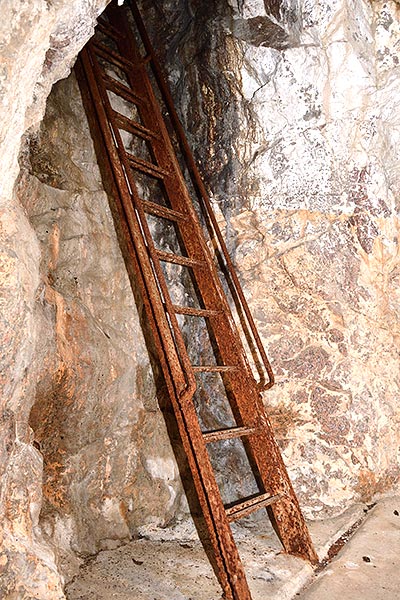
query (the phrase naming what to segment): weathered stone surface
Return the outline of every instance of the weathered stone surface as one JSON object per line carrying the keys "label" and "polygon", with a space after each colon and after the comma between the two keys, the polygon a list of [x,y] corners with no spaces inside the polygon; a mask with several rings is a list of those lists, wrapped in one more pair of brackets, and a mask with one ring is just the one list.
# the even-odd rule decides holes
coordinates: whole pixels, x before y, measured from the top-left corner
{"label": "weathered stone surface", "polygon": [[35,442],[44,459],[43,504],[40,523],[49,538],[63,549],[65,575],[72,552],[91,553],[134,535],[139,525],[147,523],[164,527],[179,508],[182,493],[177,469],[158,405],[151,367],[123,258],[120,252],[106,195],[103,190],[94,152],[76,80],[71,76],[53,88],[39,134],[30,139],[27,151],[25,170],[19,185],[19,196],[37,233],[42,249],[41,271],[43,292],[38,307],[42,322],[36,352],[42,358],[30,420]]}
{"label": "weathered stone surface", "polygon": [[[19,3],[4,1],[2,5],[2,17],[0,25],[0,100],[1,104],[0,133],[0,252],[1,258],[0,291],[0,341],[1,485],[0,516],[1,520],[0,549],[1,575],[0,594],[2,598],[56,598],[63,598],[60,575],[55,564],[53,553],[43,540],[38,525],[42,494],[42,463],[40,454],[33,446],[28,420],[35,387],[37,362],[34,358],[36,342],[39,325],[35,309],[36,294],[40,294],[39,258],[40,252],[39,245],[25,214],[11,193],[18,171],[17,159],[20,148],[21,136],[27,127],[39,122],[43,114],[46,97],[54,80],[66,74],[73,58],[89,36],[96,15],[104,6],[105,2],[52,2],[38,1]],[[53,66],[45,65],[45,56],[50,47],[60,49],[53,54]],[[67,24],[74,21],[74,28]]]}
{"label": "weathered stone surface", "polygon": [[[398,237],[399,184],[397,152],[400,130],[396,99],[400,94],[398,73],[399,3],[392,1],[259,1],[203,3],[196,0],[150,4],[142,2],[162,60],[167,64],[174,95],[223,224],[228,241],[277,375],[277,386],[264,397],[304,510],[314,516],[340,512],[357,498],[367,500],[390,487],[399,478],[398,347],[399,284]],[[31,135],[31,173],[20,178],[19,200],[12,194],[22,133],[42,118],[45,100],[53,81],[65,75],[105,2],[56,2],[2,3],[0,80],[2,109],[0,122],[1,214],[1,445],[1,593],[3,597],[62,599],[62,573],[69,577],[78,566],[73,551],[89,552],[118,543],[148,519],[162,526],[179,511],[181,491],[165,430],[158,412],[144,344],[91,150],[79,144],[83,130],[75,99],[68,108],[57,91],[48,113],[47,134]],[[208,423],[222,423],[228,418],[223,409],[213,410],[210,401],[201,418]],[[77,88],[71,79],[63,89],[77,99]],[[219,467],[235,471],[234,454]],[[212,399],[213,389],[204,387],[199,394]],[[113,260],[99,261],[102,250]],[[77,140],[75,151],[63,151]],[[116,402],[125,393],[126,405]]]}
{"label": "weathered stone surface", "polygon": [[[398,312],[388,305],[388,299],[397,293],[389,282],[397,273],[398,216],[396,203],[397,169],[387,151],[399,136],[399,124],[396,112],[388,108],[388,99],[398,85],[394,71],[384,73],[380,49],[382,35],[378,33],[378,53],[372,53],[375,18],[380,32],[384,15],[390,12],[392,33],[398,26],[398,10],[394,3],[354,3],[352,15],[338,2],[304,13],[303,43],[313,41],[305,48],[293,48],[276,58],[274,78],[254,94],[258,81],[245,91],[259,122],[258,136],[265,139],[265,150],[249,165],[260,185],[259,192],[250,199],[250,209],[230,219],[236,234],[236,259],[242,270],[243,280],[257,315],[262,315],[261,325],[278,376],[278,386],[266,399],[268,405],[287,406],[289,422],[300,392],[302,423],[293,418],[293,429],[284,441],[286,459],[306,513],[335,512],[357,497],[367,500],[399,480],[398,448]],[[253,47],[246,47],[242,72],[249,86],[247,61],[260,60]]]}

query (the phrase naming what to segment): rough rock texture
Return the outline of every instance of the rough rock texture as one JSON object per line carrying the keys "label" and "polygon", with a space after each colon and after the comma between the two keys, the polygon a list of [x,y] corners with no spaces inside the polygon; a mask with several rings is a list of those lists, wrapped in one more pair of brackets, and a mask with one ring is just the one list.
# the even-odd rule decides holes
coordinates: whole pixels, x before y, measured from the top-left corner
{"label": "rough rock texture", "polygon": [[273,2],[249,1],[241,2],[185,3],[185,11],[170,2],[148,11],[156,23],[166,23],[161,35],[153,31],[160,52],[169,67],[169,80],[218,210],[223,212],[229,245],[277,375],[277,386],[264,397],[305,513],[316,516],[337,513],[355,499],[367,500],[388,488],[399,479],[398,274],[398,165],[397,152],[400,124],[394,99],[399,93],[399,3],[362,1],[294,2]]}
{"label": "rough rock texture", "polygon": [[[175,97],[217,207],[241,277],[277,374],[277,386],[265,398],[302,504],[308,515],[337,514],[357,498],[366,500],[392,486],[399,476],[399,433],[398,316],[399,312],[398,205],[399,186],[397,153],[400,129],[396,106],[399,95],[399,3],[393,1],[329,0],[274,0],[157,2],[152,9],[144,2],[148,23],[157,23],[156,43],[168,67]],[[106,4],[105,0],[2,2],[0,84],[1,247],[0,414],[0,520],[0,595],[5,598],[62,599],[62,572],[68,577],[76,567],[70,550],[89,553],[125,538],[146,518],[164,525],[178,509],[180,492],[176,469],[157,408],[143,339],[90,148],[84,145],[62,157],[68,122],[80,144],[84,127],[74,99],[68,109],[57,93],[48,117],[48,133],[31,134],[30,165],[19,181],[18,197],[13,193],[22,134],[42,119],[45,100],[54,81],[66,75],[75,56],[90,35],[94,19]],[[63,88],[78,98],[73,78]],[[57,102],[67,121],[58,123]],[[126,405],[113,403],[125,392]],[[99,260],[104,250],[114,263]]]}
{"label": "rough rock texture", "polygon": [[[44,459],[43,504],[40,523],[47,535],[70,560],[72,550],[81,554],[91,553],[134,535],[138,526],[147,523],[163,526],[174,516],[181,498],[181,487],[162,416],[158,408],[152,371],[126,269],[118,244],[106,194],[103,190],[93,146],[76,80],[73,75],[53,87],[39,133],[28,140],[18,193],[41,243],[41,276],[36,313],[39,330],[36,352],[38,367],[35,400],[30,416],[30,425],[34,434],[34,444],[40,451]],[[63,572],[68,575],[68,563],[64,561]]]}
{"label": "rough rock texture", "polygon": [[40,283],[39,270],[40,251],[37,239],[12,191],[18,170],[17,159],[23,132],[42,118],[46,97],[53,82],[68,72],[68,68],[79,49],[90,35],[95,18],[105,5],[105,1],[81,2],[49,2],[34,0],[17,3],[2,1],[0,30],[1,50],[0,77],[1,117],[0,122],[0,168],[1,172],[0,205],[0,300],[1,304],[0,319],[0,441],[1,466],[0,519],[2,525],[0,535],[0,596],[7,599],[11,593],[13,598],[62,598],[61,581],[51,549],[44,543],[38,528],[38,522],[42,499],[42,457],[33,446],[28,421],[36,387],[36,363],[34,357],[38,328],[34,313],[35,298]]}

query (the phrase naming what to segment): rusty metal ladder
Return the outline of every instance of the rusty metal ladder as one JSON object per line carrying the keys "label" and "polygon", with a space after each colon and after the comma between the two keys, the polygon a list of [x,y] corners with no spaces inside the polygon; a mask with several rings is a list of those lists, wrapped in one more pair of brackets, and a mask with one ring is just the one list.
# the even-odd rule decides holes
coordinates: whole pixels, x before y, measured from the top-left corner
{"label": "rusty metal ladder", "polygon": [[[81,53],[76,68],[77,75],[103,175],[112,194],[119,228],[124,240],[125,254],[133,268],[162,369],[168,392],[206,526],[220,583],[227,599],[252,600],[232,532],[230,523],[266,506],[283,547],[288,552],[316,563],[317,557],[263,406],[260,391],[273,385],[273,375],[221,234],[208,197],[188,145],[135,2],[119,7],[114,0],[99,20],[95,35]],[[166,126],[151,78],[155,80],[177,137],[196,191],[225,261],[239,306],[258,352],[258,363],[263,363],[267,377],[256,382],[202,228]],[[206,445],[234,439],[243,440],[259,492],[224,506]],[[202,431],[194,401],[198,377],[210,373],[219,373],[235,419],[234,427]],[[188,342],[184,338],[179,321],[182,316],[205,320],[217,360],[210,364],[192,364]],[[173,264],[189,275],[195,289],[196,299],[189,297],[185,305],[174,303],[166,271]],[[178,244],[173,252],[157,247],[149,225],[149,217],[172,226],[177,236]]]}

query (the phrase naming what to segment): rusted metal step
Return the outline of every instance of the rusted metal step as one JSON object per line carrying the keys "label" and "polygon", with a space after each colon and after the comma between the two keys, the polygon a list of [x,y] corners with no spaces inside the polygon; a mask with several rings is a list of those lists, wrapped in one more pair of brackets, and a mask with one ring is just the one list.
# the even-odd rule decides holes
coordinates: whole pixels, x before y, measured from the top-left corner
{"label": "rusted metal step", "polygon": [[158,137],[157,133],[143,126],[139,123],[133,120],[128,118],[117,111],[113,109],[113,113],[115,122],[119,128],[139,136],[144,139],[151,140]]}
{"label": "rusted metal step", "polygon": [[236,503],[232,506],[225,507],[227,517],[229,522],[232,522],[250,515],[254,512],[280,501],[281,496],[280,494],[272,495],[265,493],[243,501]]}
{"label": "rusted metal step", "polygon": [[151,201],[142,200],[142,204],[145,211],[147,213],[164,218],[168,220],[176,222],[179,221],[186,221],[188,217],[187,215]]}
{"label": "rusted metal step", "polygon": [[144,101],[143,97],[142,97],[137,94],[130,88],[125,85],[121,82],[111,77],[106,72],[102,71],[101,73],[106,89],[113,92],[117,95],[128,101],[138,105],[142,104]]}
{"label": "rusted metal step", "polygon": [[192,370],[196,373],[207,372],[213,373],[211,372],[219,372],[223,373],[226,372],[235,371],[239,368],[235,365],[194,365]]}
{"label": "rusted metal step", "polygon": [[93,48],[95,53],[99,55],[107,61],[115,66],[120,68],[125,71],[127,69],[130,71],[134,71],[139,69],[143,67],[151,61],[151,57],[147,56],[139,61],[134,63],[119,54],[115,52],[107,46],[96,40],[93,40]]}
{"label": "rusted metal step", "polygon": [[217,430],[203,433],[203,438],[205,443],[209,443],[248,436],[249,436],[257,432],[258,427],[236,427],[230,428]]}
{"label": "rusted metal step", "polygon": [[119,31],[107,21],[105,20],[100,16],[98,19],[97,24],[97,28],[106,35],[118,42],[120,38],[121,34],[121,32]]}
{"label": "rusted metal step", "polygon": [[171,253],[156,249],[156,253],[159,259],[162,261],[189,267],[195,267],[204,266],[204,262],[199,260]]}
{"label": "rusted metal step", "polygon": [[[121,220],[124,251],[135,273],[181,439],[185,451],[212,548],[214,561],[226,600],[252,600],[229,523],[269,506],[280,538],[286,551],[313,561],[317,559],[306,525],[265,412],[260,392],[274,385],[273,373],[213,212],[211,202],[189,147],[166,83],[144,27],[135,0],[125,0],[124,7],[118,7],[116,0],[112,0],[106,11],[107,17],[98,29],[116,43],[116,52],[99,41],[91,40],[78,61],[79,81],[105,179],[114,190],[114,199]],[[224,506],[206,444],[241,437],[259,490],[267,492]],[[202,432],[194,400],[200,373],[221,373],[222,401],[228,400],[238,426],[212,431]],[[190,343],[180,326],[179,314],[207,319],[205,330],[214,358],[197,360],[218,364],[192,365]],[[188,285],[186,293],[194,296],[201,308],[181,306],[173,300],[174,292],[162,261],[190,268],[188,274],[183,270],[182,285]],[[157,232],[163,218],[173,222],[173,227],[167,224],[166,232],[173,228],[184,256],[158,249],[148,215],[158,215]],[[123,130],[145,139],[150,161],[139,158],[127,152]],[[223,260],[236,314],[235,319],[216,267],[214,241]],[[113,109],[111,92],[137,107],[136,122]],[[205,237],[197,213],[198,204],[211,231],[212,245]],[[182,152],[185,169],[183,174],[174,149],[177,141]],[[251,335],[249,357],[242,343],[241,335]],[[151,61],[152,79],[144,66]],[[185,180],[186,171],[194,184],[188,186]],[[257,366],[257,382],[250,364]],[[169,115],[169,124],[164,121],[164,112]],[[134,21],[137,28],[136,34],[131,31]],[[237,328],[237,322],[242,326],[241,334]],[[136,44],[139,34],[141,49]],[[191,196],[195,191],[196,204]],[[157,99],[161,95],[161,106]]]}
{"label": "rusted metal step", "polygon": [[136,157],[126,152],[126,157],[133,168],[137,169],[137,170],[150,175],[159,179],[162,179],[170,173],[166,170],[161,168],[149,162],[142,159]]}
{"label": "rusted metal step", "polygon": [[217,316],[221,314],[221,310],[214,310],[198,308],[187,307],[185,306],[173,305],[174,311],[179,314],[202,317],[210,317]]}

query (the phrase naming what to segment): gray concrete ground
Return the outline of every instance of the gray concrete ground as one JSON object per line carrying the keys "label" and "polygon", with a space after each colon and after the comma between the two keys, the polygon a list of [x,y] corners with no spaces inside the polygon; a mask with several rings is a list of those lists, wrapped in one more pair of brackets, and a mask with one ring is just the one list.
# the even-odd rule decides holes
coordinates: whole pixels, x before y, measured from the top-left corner
{"label": "gray concrete ground", "polygon": [[[235,525],[235,536],[248,578],[253,600],[359,600],[392,600],[400,598],[400,562],[397,557],[400,543],[400,517],[394,511],[400,511],[400,497],[382,499],[368,514],[365,505],[354,506],[338,518],[310,523],[310,531],[320,558],[324,558],[334,543],[359,520],[364,521],[337,557],[317,577],[307,563],[282,553],[280,545],[266,517],[246,527]],[[103,551],[83,565],[79,575],[66,587],[67,600],[221,600],[220,588],[191,522],[185,522],[164,530],[147,528],[142,531],[143,538],[112,550]]]}
{"label": "gray concrete ground", "polygon": [[365,521],[346,544],[338,555],[321,573],[307,590],[295,598],[299,600],[398,600],[400,596],[400,496],[383,499],[369,512]]}

